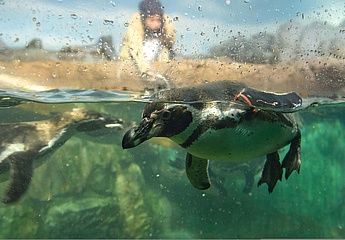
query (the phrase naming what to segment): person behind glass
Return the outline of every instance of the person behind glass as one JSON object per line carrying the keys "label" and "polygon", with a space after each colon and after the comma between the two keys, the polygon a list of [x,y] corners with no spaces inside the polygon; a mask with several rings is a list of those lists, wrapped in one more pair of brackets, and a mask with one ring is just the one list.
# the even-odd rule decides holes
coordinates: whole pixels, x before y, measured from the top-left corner
{"label": "person behind glass", "polygon": [[155,61],[163,61],[167,62],[174,57],[173,48],[175,41],[175,30],[171,19],[164,13],[163,8],[159,0],[142,0],[139,4],[139,8],[140,12],[133,15],[129,23],[127,31],[124,36],[119,55],[121,60],[126,60],[130,59],[134,60],[140,76],[144,79],[149,80],[154,80],[157,72],[154,68],[153,63]]}

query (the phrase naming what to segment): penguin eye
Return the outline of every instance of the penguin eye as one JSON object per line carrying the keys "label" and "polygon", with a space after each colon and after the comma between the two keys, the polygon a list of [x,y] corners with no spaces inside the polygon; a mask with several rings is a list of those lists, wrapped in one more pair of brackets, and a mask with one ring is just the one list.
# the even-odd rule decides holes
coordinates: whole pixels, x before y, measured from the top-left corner
{"label": "penguin eye", "polygon": [[164,111],[162,114],[162,119],[165,120],[169,119],[171,115],[171,112],[169,111]]}

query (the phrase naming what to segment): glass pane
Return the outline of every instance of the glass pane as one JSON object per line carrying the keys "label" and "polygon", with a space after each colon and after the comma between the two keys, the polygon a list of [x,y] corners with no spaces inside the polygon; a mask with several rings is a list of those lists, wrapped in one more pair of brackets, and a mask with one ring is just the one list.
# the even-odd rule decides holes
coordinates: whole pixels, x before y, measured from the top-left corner
{"label": "glass pane", "polygon": [[180,1],[156,0],[126,1],[122,0],[100,1],[34,0],[30,1],[0,0],[0,191],[0,238],[344,238],[344,152],[345,82],[344,78],[345,38],[344,1],[222,0],[211,1],[193,0]]}

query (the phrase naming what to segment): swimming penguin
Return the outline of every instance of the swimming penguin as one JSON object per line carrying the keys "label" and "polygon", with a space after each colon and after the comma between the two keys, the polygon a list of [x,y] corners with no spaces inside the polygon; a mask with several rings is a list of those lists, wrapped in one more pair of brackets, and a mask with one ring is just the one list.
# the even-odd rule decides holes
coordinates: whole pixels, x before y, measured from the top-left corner
{"label": "swimming penguin", "polygon": [[[143,111],[141,123],[127,131],[123,138],[122,145],[124,149],[131,148],[153,137],[167,137],[178,144],[187,151],[186,164],[186,173],[192,185],[198,189],[204,190],[210,187],[210,181],[208,171],[209,160],[238,162],[249,160],[266,155],[266,160],[258,184],[268,183],[268,192],[272,192],[278,180],[282,180],[283,168],[286,169],[285,176],[286,180],[295,169],[299,173],[301,161],[300,156],[300,149],[301,135],[298,126],[290,113],[303,104],[301,98],[295,93],[278,94],[259,91],[248,87],[244,84],[232,81],[219,81],[195,87],[166,90],[158,92],[152,95],[153,101],[148,103]],[[288,145],[291,147],[280,164],[278,150]]]}
{"label": "swimming penguin", "polygon": [[50,119],[40,121],[13,123],[8,123],[0,124],[0,177],[10,170],[10,183],[2,199],[3,203],[11,203],[16,201],[24,194],[28,187],[33,174],[33,163],[35,160],[35,166],[42,164],[40,161],[41,157],[52,152],[61,146],[70,138],[78,132],[87,132],[107,128],[121,128],[122,121],[116,118],[104,116],[98,112],[76,108],[71,111],[65,112]]}

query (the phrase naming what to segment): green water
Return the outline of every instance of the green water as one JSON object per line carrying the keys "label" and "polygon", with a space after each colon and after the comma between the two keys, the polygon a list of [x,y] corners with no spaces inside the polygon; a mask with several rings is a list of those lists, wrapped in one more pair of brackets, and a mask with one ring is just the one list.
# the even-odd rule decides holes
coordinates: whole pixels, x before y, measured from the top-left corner
{"label": "green water", "polygon": [[[98,97],[89,102],[74,102],[56,103],[55,95],[53,103],[46,103],[27,101],[0,108],[2,122],[11,122],[37,120],[49,118],[51,113],[67,111],[75,107],[81,107],[107,113],[123,119],[124,129],[113,133],[94,137],[83,134],[75,135],[61,147],[41,166],[34,171],[34,177],[29,189],[19,202],[9,206],[0,203],[0,238],[345,238],[345,183],[344,179],[345,163],[345,104],[328,105],[306,108],[294,113],[301,125],[302,139],[302,163],[300,175],[295,172],[289,178],[278,183],[272,194],[268,194],[267,186],[255,187],[260,174],[255,175],[255,184],[250,193],[243,193],[244,177],[238,172],[217,171],[217,168],[231,168],[228,163],[209,165],[216,172],[221,172],[221,178],[213,177],[213,182],[223,179],[206,191],[200,191],[193,188],[183,170],[185,151],[170,141],[162,139],[151,140],[129,150],[123,150],[121,146],[122,137],[126,130],[139,120],[145,103],[122,101],[97,103]],[[8,183],[0,183],[0,195]],[[180,167],[170,164],[176,161]],[[286,149],[279,152],[282,157]]]}

